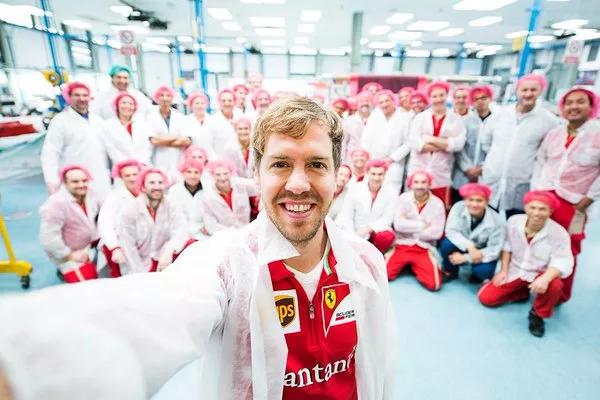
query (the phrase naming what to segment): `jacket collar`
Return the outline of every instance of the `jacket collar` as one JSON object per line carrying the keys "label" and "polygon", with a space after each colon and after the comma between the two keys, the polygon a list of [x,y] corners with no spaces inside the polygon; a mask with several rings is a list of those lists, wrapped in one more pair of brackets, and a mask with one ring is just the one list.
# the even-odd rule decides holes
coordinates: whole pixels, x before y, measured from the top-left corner
{"label": "jacket collar", "polygon": [[[474,233],[482,229],[487,226],[491,226],[492,225],[491,218],[492,218],[491,214],[491,210],[489,206],[488,206],[481,222],[471,233]],[[465,204],[464,208],[462,212],[462,216],[467,223],[470,228],[471,224],[471,215],[468,209]]]}
{"label": "jacket collar", "polygon": [[[549,226],[551,223],[551,218],[548,218],[548,219],[545,223],[543,228],[534,236],[531,242],[531,244],[532,244],[541,240],[549,234]],[[519,229],[524,240],[527,241],[525,230],[527,219],[528,219],[526,215],[523,215],[521,224],[519,225]]]}

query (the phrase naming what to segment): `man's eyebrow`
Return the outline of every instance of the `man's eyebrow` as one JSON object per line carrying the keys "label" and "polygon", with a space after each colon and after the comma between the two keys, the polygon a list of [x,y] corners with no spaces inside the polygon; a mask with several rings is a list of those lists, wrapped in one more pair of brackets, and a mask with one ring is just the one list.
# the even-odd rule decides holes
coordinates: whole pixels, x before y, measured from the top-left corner
{"label": "man's eyebrow", "polygon": [[[321,156],[314,156],[308,158],[308,161],[330,161],[329,157]],[[284,155],[272,155],[267,157],[268,159],[273,160],[288,160],[289,158],[288,156]]]}

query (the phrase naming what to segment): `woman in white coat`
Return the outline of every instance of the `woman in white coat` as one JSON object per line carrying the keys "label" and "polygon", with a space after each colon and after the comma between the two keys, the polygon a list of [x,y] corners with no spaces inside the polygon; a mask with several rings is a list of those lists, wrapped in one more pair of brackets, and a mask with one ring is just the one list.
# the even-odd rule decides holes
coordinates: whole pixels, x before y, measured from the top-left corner
{"label": "woman in white coat", "polygon": [[102,200],[107,196],[111,186],[105,142],[103,138],[106,130],[104,120],[89,111],[90,90],[85,84],[74,82],[69,84],[64,91],[65,99],[70,106],[61,112],[52,119],[47,131],[41,153],[41,162],[42,170],[49,194],[56,192],[60,186],[59,172],[66,165],[79,165],[87,169],[94,178],[90,185],[90,189]]}
{"label": "woman in white coat", "polygon": [[208,98],[204,93],[198,92],[194,92],[189,94],[186,100],[188,115],[186,115],[182,134],[186,137],[190,137],[192,141],[192,145],[202,147],[207,153],[212,160],[217,157],[212,147],[213,141],[212,133],[209,125],[210,116],[206,113],[209,102]]}
{"label": "woman in white coat", "polygon": [[155,91],[153,99],[159,106],[151,110],[148,117],[148,122],[151,126],[150,139],[153,149],[151,161],[153,166],[165,172],[173,184],[179,176],[177,168],[182,161],[183,151],[192,144],[192,139],[184,134],[185,116],[171,107],[173,103],[175,93],[170,87],[162,86]]}
{"label": "woman in white coat", "polygon": [[149,165],[152,148],[149,139],[150,127],[145,120],[137,117],[137,101],[131,94],[124,92],[117,96],[114,103],[115,116],[106,121],[106,130],[105,139],[107,151],[113,165],[127,160],[134,159],[143,164]]}
{"label": "woman in white coat", "polygon": [[234,123],[234,127],[236,134],[236,140],[227,144],[222,155],[222,159],[226,160],[235,165],[237,175],[244,178],[253,178],[254,168],[254,162],[253,151],[250,145],[250,139],[252,124],[250,120],[246,118],[241,118]]}

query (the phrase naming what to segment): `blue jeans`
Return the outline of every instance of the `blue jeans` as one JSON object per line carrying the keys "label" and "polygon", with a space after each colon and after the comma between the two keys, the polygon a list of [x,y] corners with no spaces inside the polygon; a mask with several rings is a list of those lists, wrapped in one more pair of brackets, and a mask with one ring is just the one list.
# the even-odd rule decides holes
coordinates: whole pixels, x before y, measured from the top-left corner
{"label": "blue jeans", "polygon": [[[452,243],[448,238],[444,238],[440,246],[440,251],[443,261],[443,271],[449,273],[454,276],[458,275],[459,266],[456,266],[450,263],[448,256],[455,252],[465,254]],[[473,275],[481,280],[490,279],[493,277],[495,272],[497,262],[496,260],[491,262],[484,262],[477,264],[471,264]]]}

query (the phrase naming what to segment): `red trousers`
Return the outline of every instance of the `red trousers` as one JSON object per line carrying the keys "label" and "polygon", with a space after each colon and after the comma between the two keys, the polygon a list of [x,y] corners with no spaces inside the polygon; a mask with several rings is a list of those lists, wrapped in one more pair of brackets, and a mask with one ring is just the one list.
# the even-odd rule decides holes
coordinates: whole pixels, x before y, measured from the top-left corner
{"label": "red trousers", "polygon": [[563,280],[563,292],[562,301],[565,302],[571,298],[572,292],[572,288],[577,265],[577,257],[581,252],[581,243],[585,237],[584,228],[588,218],[586,217],[581,228],[578,232],[575,232],[573,228],[577,228],[571,226],[574,218],[576,210],[574,205],[560,197],[554,192],[560,202],[559,208],[553,211],[551,218],[565,228],[569,234],[571,239],[571,248],[574,260],[573,273],[568,277]]}
{"label": "red trousers", "polygon": [[97,279],[98,277],[95,264],[92,262],[83,264],[78,268],[69,272],[63,274],[65,282],[70,283],[74,283],[81,282],[87,280]]}
{"label": "red trousers", "polygon": [[383,253],[390,247],[391,247],[395,239],[395,235],[393,231],[389,230],[381,231],[376,233],[372,232],[369,238],[369,242],[371,243],[379,250]]}
{"label": "red trousers", "polygon": [[425,288],[431,291],[436,291],[440,289],[442,284],[442,276],[440,268],[430,254],[428,250],[416,245],[397,245],[393,254],[387,264],[388,280],[394,280],[404,268],[410,264],[417,279]]}
{"label": "red trousers", "polygon": [[[531,283],[524,280],[517,279],[513,281],[497,287],[491,281],[482,286],[478,294],[479,299],[482,304],[489,307],[495,307],[510,302],[528,300],[530,292],[528,285]],[[548,318],[552,316],[555,306],[561,299],[563,295],[563,281],[559,278],[555,278],[550,283],[547,290],[544,294],[537,294],[533,303],[533,308],[537,315],[543,318]]]}
{"label": "red trousers", "polygon": [[441,199],[445,206],[447,213],[450,208],[451,208],[452,204],[452,202],[451,187],[441,187],[437,188],[431,189],[431,193],[440,199]]}
{"label": "red trousers", "polygon": [[110,272],[110,277],[112,278],[116,278],[121,276],[120,266],[116,263],[111,260],[114,249],[113,250],[109,250],[107,246],[105,244],[103,247],[103,252],[105,256],[107,264],[109,268]]}

